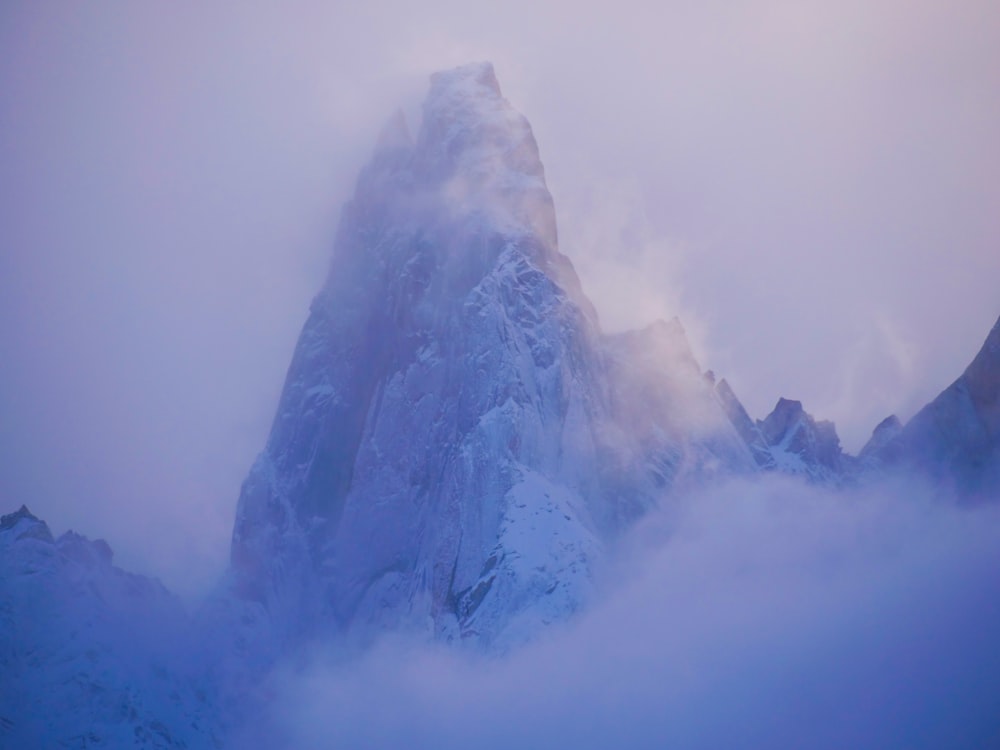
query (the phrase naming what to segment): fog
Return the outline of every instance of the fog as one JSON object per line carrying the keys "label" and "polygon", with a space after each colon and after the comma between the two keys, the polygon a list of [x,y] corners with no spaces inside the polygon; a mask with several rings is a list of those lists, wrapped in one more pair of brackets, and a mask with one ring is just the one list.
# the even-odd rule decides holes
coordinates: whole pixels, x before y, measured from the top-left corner
{"label": "fog", "polygon": [[915,485],[896,484],[840,493],[814,489],[792,480],[772,479],[734,483],[682,500],[676,508],[654,515],[624,541],[592,606],[570,624],[552,629],[544,639],[501,658],[480,657],[394,638],[355,660],[318,649],[296,665],[277,670],[267,688],[274,698],[268,720],[236,743],[246,747],[578,748],[777,748],[922,748],[994,746],[1000,737],[1000,655],[994,639],[1000,625],[1000,514],[994,506],[960,510]]}
{"label": "fog", "polygon": [[123,567],[160,576],[171,588],[193,596],[205,590],[225,565],[238,486],[264,442],[299,327],[326,271],[337,215],[384,119],[400,104],[414,123],[429,72],[473,59],[492,59],[505,94],[533,125],[558,212],[560,239],[610,331],[680,314],[703,366],[727,378],[754,417],[763,417],[780,395],[799,399],[818,417],[836,420],[846,447],[857,450],[876,421],[894,410],[905,418],[961,373],[997,317],[1000,246],[1000,10],[990,1],[847,2],[619,3],[510,2],[489,10],[455,2],[346,4],[310,2],[247,6],[5,3],[0,15],[0,394],[0,499],[5,513],[25,503],[54,528],[108,538]]}

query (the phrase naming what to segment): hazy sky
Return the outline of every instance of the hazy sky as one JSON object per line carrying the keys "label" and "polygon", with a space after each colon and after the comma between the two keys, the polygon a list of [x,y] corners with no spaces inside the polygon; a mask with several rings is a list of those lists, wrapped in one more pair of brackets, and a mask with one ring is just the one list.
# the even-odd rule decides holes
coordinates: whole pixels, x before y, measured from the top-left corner
{"label": "hazy sky", "polygon": [[1000,312],[1000,11],[995,1],[690,2],[548,3],[536,0],[485,10],[464,2],[235,4],[4,3],[0,11],[0,452],[0,504],[4,513],[26,503],[54,527],[108,538],[123,563],[189,593],[199,591],[223,566],[240,482],[264,441],[299,327],[323,278],[338,213],[383,121],[400,103],[414,120],[429,71],[476,59],[492,59],[506,96],[532,121],[557,207],[563,249],[574,261],[609,330],[679,313],[705,366],[728,378],[752,415],[763,418],[780,395],[800,399],[815,416],[836,420],[846,447],[856,451],[877,421],[894,410],[905,419],[962,372]]}

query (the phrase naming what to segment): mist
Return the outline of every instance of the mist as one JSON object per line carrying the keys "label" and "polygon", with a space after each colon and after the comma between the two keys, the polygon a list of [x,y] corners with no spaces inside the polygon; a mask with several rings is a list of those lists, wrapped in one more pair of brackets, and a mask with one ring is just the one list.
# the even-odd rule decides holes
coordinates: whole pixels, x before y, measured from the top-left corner
{"label": "mist", "polygon": [[392,636],[359,658],[318,648],[275,672],[266,688],[273,697],[271,714],[236,743],[240,747],[585,748],[739,747],[882,748],[988,747],[1000,740],[1000,654],[994,640],[1000,621],[1000,513],[994,506],[963,510],[916,484],[887,484],[866,490],[827,492],[787,478],[735,482],[686,498],[650,517],[622,542],[590,607],[567,625],[554,626],[541,640],[501,657],[485,657]]}
{"label": "mist", "polygon": [[414,126],[429,72],[475,59],[493,60],[504,94],[532,122],[557,208],[561,248],[575,263],[608,331],[681,315],[702,367],[726,377],[754,417],[764,417],[780,395],[798,399],[817,417],[836,420],[847,449],[858,449],[877,420],[894,411],[905,419],[960,374],[998,314],[995,279],[1000,277],[1000,147],[1000,12],[989,1],[836,4],[771,2],[616,5],[511,2],[487,11],[459,3],[348,5],[310,2],[236,9],[188,3],[159,7],[6,3],[0,13],[0,323],[0,496],[5,512],[25,503],[54,528],[108,538],[122,567],[161,577],[169,587],[196,598],[224,569],[239,485],[265,440],[295,339],[326,271],[338,215],[382,123],[400,105]]}

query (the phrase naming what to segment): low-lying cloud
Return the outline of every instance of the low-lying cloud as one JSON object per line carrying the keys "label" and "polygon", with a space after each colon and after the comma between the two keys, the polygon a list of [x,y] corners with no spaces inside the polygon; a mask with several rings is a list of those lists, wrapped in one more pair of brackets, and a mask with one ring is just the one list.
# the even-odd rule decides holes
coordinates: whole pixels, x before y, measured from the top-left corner
{"label": "low-lying cloud", "polygon": [[688,498],[646,520],[624,543],[602,582],[600,599],[573,623],[553,627],[540,641],[500,658],[489,658],[390,638],[356,661],[317,655],[305,669],[284,669],[273,676],[275,698],[266,731],[257,726],[245,743],[292,748],[554,748],[792,748],[896,748],[987,747],[1000,738],[1000,559],[1000,508],[963,509],[937,499],[923,487],[898,484],[838,493],[783,479],[737,481]]}

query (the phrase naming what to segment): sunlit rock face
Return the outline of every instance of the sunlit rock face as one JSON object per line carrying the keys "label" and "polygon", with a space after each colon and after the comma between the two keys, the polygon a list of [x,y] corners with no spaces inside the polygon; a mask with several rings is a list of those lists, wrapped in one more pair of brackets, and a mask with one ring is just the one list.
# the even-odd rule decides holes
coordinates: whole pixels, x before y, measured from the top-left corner
{"label": "sunlit rock face", "polygon": [[490,64],[477,64],[434,75],[415,140],[400,115],[390,120],[341,217],[329,276],[313,303],[289,369],[271,435],[242,488],[232,543],[232,588],[249,624],[280,643],[308,634],[344,632],[363,638],[386,629],[413,629],[437,638],[500,648],[526,638],[544,623],[564,619],[584,604],[601,550],[613,536],[687,479],[755,468],[751,454],[726,417],[710,383],[702,377],[677,325],[661,324],[636,334],[605,338],[569,260],[559,252],[553,204],[530,125],[503,97]]}
{"label": "sunlit rock face", "polygon": [[927,475],[939,484],[968,501],[995,501],[1000,499],[1000,319],[997,320],[976,357],[961,376],[901,428],[893,429],[890,435],[880,435],[878,428],[862,454],[875,466],[883,470],[903,469]]}

